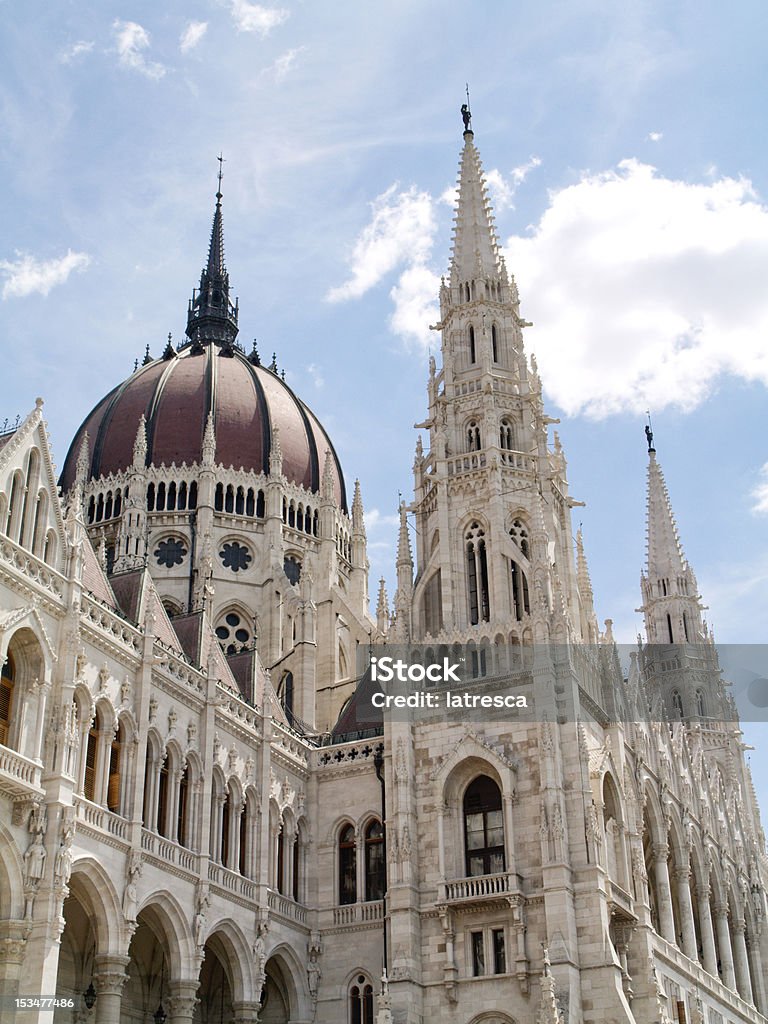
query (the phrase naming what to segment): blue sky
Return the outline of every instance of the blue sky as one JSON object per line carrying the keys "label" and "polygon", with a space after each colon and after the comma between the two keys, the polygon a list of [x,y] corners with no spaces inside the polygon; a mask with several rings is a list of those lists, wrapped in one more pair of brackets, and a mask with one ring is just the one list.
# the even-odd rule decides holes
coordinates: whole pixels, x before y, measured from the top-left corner
{"label": "blue sky", "polygon": [[[470,82],[475,138],[489,176],[500,238],[520,288],[528,347],[537,354],[551,415],[559,415],[573,495],[588,504],[575,512],[583,527],[600,619],[613,617],[617,638],[630,642],[638,630],[639,574],[644,554],[644,409],[652,409],[657,446],[688,554],[719,642],[762,642],[768,589],[768,444],[765,430],[768,372],[768,166],[764,126],[766,6],[755,2],[567,2],[518,5],[407,2],[261,5],[244,0],[0,2],[0,211],[0,322],[5,371],[0,382],[0,421],[27,412],[41,393],[59,466],[78,423],[101,396],[129,372],[147,344],[159,356],[167,333],[182,338],[187,302],[206,251],[219,150],[225,154],[224,207],[227,264],[241,307],[241,340],[277,357],[290,383],[318,413],[337,444],[349,483],[359,475],[368,512],[372,580],[392,576],[393,519],[399,491],[409,495],[415,421],[424,418],[427,358],[437,281],[447,267],[465,82]],[[768,757],[752,756],[765,777]]]}

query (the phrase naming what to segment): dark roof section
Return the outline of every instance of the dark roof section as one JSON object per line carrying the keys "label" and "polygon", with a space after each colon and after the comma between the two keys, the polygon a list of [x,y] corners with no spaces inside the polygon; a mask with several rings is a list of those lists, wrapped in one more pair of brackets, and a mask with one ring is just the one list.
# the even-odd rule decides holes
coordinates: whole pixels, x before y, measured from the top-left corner
{"label": "dark roof section", "polygon": [[380,685],[373,681],[369,671],[359,680],[356,690],[344,707],[331,733],[331,743],[340,743],[383,735],[383,718],[382,709],[373,707],[372,700],[373,694],[382,692]]}
{"label": "dark roof section", "polygon": [[60,483],[64,493],[72,487],[75,479],[77,458],[85,431],[89,433],[91,457],[89,477],[95,478],[126,470],[132,463],[134,442],[142,413],[147,421],[147,464],[162,465],[200,463],[208,413],[213,412],[217,464],[267,474],[274,427],[278,427],[286,479],[319,493],[326,449],[332,452],[335,468],[334,488],[336,501],[346,511],[348,502],[340,463],[331,442],[316,417],[277,374],[262,366],[254,366],[238,348],[228,356],[220,346],[206,344],[198,356],[190,344],[169,360],[157,359],[140,368],[96,405],[77,432],[66,457]]}

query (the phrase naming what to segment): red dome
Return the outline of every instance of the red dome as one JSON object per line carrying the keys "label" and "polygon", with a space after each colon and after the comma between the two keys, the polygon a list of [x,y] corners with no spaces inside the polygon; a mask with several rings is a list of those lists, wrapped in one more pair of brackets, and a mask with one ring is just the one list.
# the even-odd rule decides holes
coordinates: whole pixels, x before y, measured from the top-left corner
{"label": "red dome", "polygon": [[187,346],[172,358],[156,360],[142,367],[99,402],[80,427],[69,449],[60,482],[65,493],[75,481],[77,456],[86,430],[89,437],[91,479],[126,470],[132,464],[134,442],[142,413],[146,418],[147,464],[162,465],[200,463],[203,437],[209,412],[213,413],[216,442],[216,463],[227,467],[268,474],[273,429],[278,426],[285,478],[318,493],[327,449],[331,451],[334,467],[335,500],[346,511],[346,495],[341,466],[329,439],[316,417],[275,372],[254,364],[236,348],[227,353],[216,345],[207,344],[196,355],[194,346]]}

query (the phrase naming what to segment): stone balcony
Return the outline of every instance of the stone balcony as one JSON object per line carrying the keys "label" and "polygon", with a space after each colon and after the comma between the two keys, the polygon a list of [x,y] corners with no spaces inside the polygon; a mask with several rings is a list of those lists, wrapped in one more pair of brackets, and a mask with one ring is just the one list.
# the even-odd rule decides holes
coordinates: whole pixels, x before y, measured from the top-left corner
{"label": "stone balcony", "polygon": [[520,893],[518,876],[510,871],[493,874],[467,877],[439,883],[437,904],[456,906],[466,906],[504,901]]}
{"label": "stone balcony", "polygon": [[27,758],[12,749],[0,746],[0,791],[15,797],[42,795],[41,782],[42,767],[40,763]]}

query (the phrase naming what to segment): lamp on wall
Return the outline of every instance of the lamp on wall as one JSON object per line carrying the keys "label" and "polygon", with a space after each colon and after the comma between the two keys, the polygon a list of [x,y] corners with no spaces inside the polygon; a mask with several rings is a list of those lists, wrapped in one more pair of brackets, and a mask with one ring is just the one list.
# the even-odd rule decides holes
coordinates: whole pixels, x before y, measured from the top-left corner
{"label": "lamp on wall", "polygon": [[83,998],[85,1005],[88,1010],[92,1009],[95,1004],[97,998],[97,994],[93,984],[93,981],[91,980],[87,989],[83,994]]}

